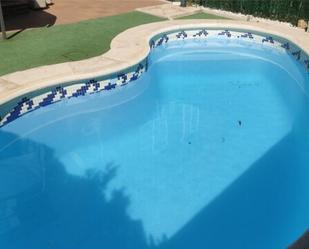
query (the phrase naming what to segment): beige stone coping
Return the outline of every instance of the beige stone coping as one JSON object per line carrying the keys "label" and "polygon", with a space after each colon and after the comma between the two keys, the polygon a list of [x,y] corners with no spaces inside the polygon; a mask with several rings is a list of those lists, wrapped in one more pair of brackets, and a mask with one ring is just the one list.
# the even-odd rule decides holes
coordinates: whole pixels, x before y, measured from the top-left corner
{"label": "beige stone coping", "polygon": [[279,25],[231,20],[176,20],[172,21],[165,21],[138,26],[127,30],[116,36],[112,41],[110,50],[104,54],[90,59],[74,62],[70,62],[46,66],[39,67],[28,70],[17,72],[0,77],[0,105],[24,94],[55,85],[67,82],[77,81],[102,76],[122,70],[138,63],[144,59],[148,54],[150,50],[149,45],[149,40],[154,36],[160,33],[178,29],[199,28],[213,28],[236,29],[241,29],[273,34],[273,35],[280,36],[293,42],[309,55],[309,34],[299,29],[288,27],[284,25]]}

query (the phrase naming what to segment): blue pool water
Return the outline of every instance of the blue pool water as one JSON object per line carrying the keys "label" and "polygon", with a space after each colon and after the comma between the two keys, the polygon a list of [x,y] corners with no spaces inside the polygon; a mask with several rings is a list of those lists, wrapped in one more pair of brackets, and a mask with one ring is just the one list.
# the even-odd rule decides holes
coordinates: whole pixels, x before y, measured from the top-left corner
{"label": "blue pool water", "polygon": [[0,249],[144,249],[148,248],[189,249],[266,249],[285,248],[297,239],[309,226],[309,111],[308,94],[309,76],[293,58],[283,52],[260,45],[253,46],[243,41],[184,41],[172,42],[154,50],[150,56],[150,70],[138,80],[118,89],[63,101],[34,111],[1,128],[0,135]]}

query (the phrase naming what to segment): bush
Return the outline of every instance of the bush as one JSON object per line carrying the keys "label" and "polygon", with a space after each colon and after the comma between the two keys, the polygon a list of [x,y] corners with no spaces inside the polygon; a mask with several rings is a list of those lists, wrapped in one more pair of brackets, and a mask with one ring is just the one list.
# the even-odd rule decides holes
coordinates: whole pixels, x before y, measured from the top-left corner
{"label": "bush", "polygon": [[215,8],[229,11],[234,12],[239,12],[245,14],[261,17],[279,20],[289,22],[295,25],[299,19],[309,19],[309,0],[195,0],[196,3],[202,5],[206,7]]}

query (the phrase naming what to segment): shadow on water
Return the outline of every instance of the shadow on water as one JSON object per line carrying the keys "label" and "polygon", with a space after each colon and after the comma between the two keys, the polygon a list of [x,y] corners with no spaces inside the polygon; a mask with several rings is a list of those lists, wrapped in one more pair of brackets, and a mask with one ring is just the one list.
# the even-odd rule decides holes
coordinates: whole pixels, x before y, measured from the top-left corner
{"label": "shadow on water", "polygon": [[[306,229],[309,222],[309,216],[307,212],[309,205],[309,197],[306,193],[308,186],[306,179],[309,174],[309,169],[299,161],[303,152],[296,149],[299,145],[294,133],[290,133],[279,142],[213,201],[202,210],[173,236],[157,246],[149,245],[143,227],[142,221],[132,220],[126,213],[130,201],[122,189],[115,191],[111,200],[107,200],[103,193],[107,185],[117,174],[117,165],[111,163],[104,172],[88,171],[86,175],[82,177],[67,174],[63,166],[55,157],[52,150],[45,146],[26,139],[20,139],[14,150],[14,156],[4,151],[0,152],[0,248],[11,249],[46,249],[50,248],[61,249],[96,249],[100,248],[117,249],[131,248],[136,249],[150,248],[171,249],[205,248],[220,249],[260,249],[285,248],[298,238]],[[1,138],[11,140],[15,135],[8,133],[1,134]]]}
{"label": "shadow on water", "polygon": [[[130,219],[126,212],[129,202],[128,197],[124,195],[122,190],[114,191],[111,200],[106,200],[103,193],[104,189],[117,173],[117,166],[111,163],[105,172],[88,171],[86,175],[82,177],[74,176],[67,174],[63,166],[55,157],[52,150],[45,146],[26,139],[20,139],[14,147],[17,156],[11,155],[6,151],[0,151],[0,248],[11,249],[43,249],[53,248],[62,249],[121,248],[146,248],[146,241],[141,222]],[[1,132],[1,138],[11,140],[15,135]]]}
{"label": "shadow on water", "polygon": [[309,197],[307,191],[308,187],[307,180],[309,173],[309,168],[297,161],[302,152],[298,151],[294,135],[291,133],[284,138],[271,149],[260,159],[250,167],[250,169],[241,176],[233,183],[211,203],[205,207],[175,235],[159,248],[173,248],[182,249],[193,248],[197,249],[201,248],[230,249],[259,249],[286,248],[302,234],[308,226],[309,222],[309,216],[308,212],[309,204]]}

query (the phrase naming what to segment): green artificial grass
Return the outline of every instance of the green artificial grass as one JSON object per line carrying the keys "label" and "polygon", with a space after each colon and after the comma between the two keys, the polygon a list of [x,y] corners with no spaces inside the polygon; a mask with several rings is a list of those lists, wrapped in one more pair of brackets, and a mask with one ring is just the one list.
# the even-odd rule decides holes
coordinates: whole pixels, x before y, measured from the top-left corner
{"label": "green artificial grass", "polygon": [[194,15],[184,16],[176,19],[230,19],[225,17],[215,15],[202,12],[201,13],[193,14]]}
{"label": "green artificial grass", "polygon": [[164,20],[164,19],[136,11],[128,13],[102,18],[84,21],[78,23],[33,29],[24,31],[9,39],[4,41],[0,41],[0,75],[6,74],[39,66],[85,59],[102,54],[109,50],[111,41],[116,35],[129,28],[139,25]]}

